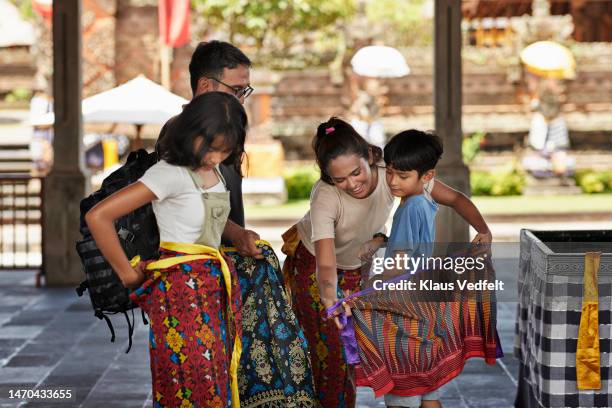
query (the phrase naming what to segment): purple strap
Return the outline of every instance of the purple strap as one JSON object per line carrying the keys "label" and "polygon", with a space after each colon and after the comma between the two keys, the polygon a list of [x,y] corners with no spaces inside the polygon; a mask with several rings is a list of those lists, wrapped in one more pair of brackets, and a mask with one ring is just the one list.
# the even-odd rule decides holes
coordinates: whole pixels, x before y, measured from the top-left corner
{"label": "purple strap", "polygon": [[343,344],[347,362],[349,364],[358,364],[360,360],[357,342],[355,334],[352,316],[348,316],[344,312],[338,316],[340,321],[340,323],[344,326],[340,332],[340,337]]}

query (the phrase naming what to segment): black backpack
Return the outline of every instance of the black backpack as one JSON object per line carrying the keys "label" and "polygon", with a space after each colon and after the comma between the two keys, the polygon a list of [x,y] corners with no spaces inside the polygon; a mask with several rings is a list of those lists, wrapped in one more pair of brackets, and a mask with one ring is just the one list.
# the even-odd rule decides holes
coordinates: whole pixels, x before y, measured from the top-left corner
{"label": "black backpack", "polygon": [[[111,342],[115,341],[115,333],[108,315],[124,313],[128,325],[129,339],[129,345],[126,354],[131,348],[134,325],[133,309],[137,307],[129,298],[130,290],[124,287],[116,273],[102,255],[93,239],[85,221],[84,216],[93,206],[115,192],[135,182],[153,165],[158,161],[157,155],[141,149],[130,153],[125,164],[103,180],[101,188],[80,202],[80,231],[84,238],[76,243],[76,249],[82,261],[85,275],[85,279],[76,290],[81,297],[86,289],[89,293],[95,316],[105,320],[111,332]],[[156,220],[151,204],[148,204],[120,218],[115,221],[115,227],[122,247],[129,259],[136,255],[140,255],[142,260],[154,259],[159,256],[159,234]],[[132,310],[132,322],[128,316],[128,310]],[[143,322],[147,324],[146,319],[142,311]]]}

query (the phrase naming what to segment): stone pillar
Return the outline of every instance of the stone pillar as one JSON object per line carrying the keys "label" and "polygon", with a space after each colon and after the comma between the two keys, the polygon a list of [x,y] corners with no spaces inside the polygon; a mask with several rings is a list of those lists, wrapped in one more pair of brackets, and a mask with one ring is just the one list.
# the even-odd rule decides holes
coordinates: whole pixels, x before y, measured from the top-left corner
{"label": "stone pillar", "polygon": [[75,242],[80,238],[79,227],[79,203],[86,193],[86,180],[83,170],[83,162],[81,96],[82,83],[81,68],[81,0],[54,1],[53,8],[53,86],[55,119],[54,130],[54,164],[52,170],[44,180],[43,203],[43,262],[46,284],[52,286],[74,286],[84,279],[80,260],[75,250]]}
{"label": "stone pillar", "polygon": [[[434,55],[434,88],[435,128],[438,135],[444,140],[444,155],[437,167],[437,177],[446,184],[466,194],[470,194],[469,170],[462,160],[461,148],[462,144],[462,129],[461,125],[462,105],[462,91],[461,44],[462,40],[461,27],[461,0],[435,0]],[[466,242],[469,237],[469,228],[466,222],[449,207],[440,207],[436,222],[437,226],[436,240],[440,242]]]}

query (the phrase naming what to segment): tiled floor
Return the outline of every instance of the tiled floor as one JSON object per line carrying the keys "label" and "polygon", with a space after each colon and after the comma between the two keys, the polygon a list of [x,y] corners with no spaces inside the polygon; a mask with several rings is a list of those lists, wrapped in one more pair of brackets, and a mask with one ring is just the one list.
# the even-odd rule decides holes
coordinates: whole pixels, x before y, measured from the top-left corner
{"label": "tiled floor", "polygon": [[[32,272],[0,272],[0,407],[30,406],[35,407],[142,407],[151,405],[147,341],[147,330],[137,312],[133,348],[129,354],[124,354],[127,347],[127,325],[122,315],[112,318],[118,340],[110,344],[110,334],[105,323],[93,317],[88,298],[78,298],[72,288],[56,288],[36,289]],[[498,307],[499,317],[498,327],[506,355],[496,365],[488,366],[481,360],[469,360],[462,374],[443,389],[442,402],[445,407],[511,407],[515,396],[517,363],[511,355],[515,305],[511,303],[500,303]],[[71,389],[75,396],[73,400],[55,404],[43,400],[26,402],[8,399],[10,389],[31,389],[36,386],[40,388]],[[374,399],[370,389],[359,388],[357,407],[384,407],[383,399]]]}

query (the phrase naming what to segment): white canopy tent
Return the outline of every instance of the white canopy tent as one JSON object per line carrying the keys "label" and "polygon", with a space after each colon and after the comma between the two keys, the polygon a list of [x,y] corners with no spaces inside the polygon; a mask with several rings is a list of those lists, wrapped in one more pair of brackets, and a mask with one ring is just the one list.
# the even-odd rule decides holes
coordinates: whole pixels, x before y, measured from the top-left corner
{"label": "white canopy tent", "polygon": [[355,53],[351,60],[351,64],[354,72],[361,76],[379,78],[392,78],[401,77],[409,74],[410,70],[403,55],[396,49],[392,47],[377,45],[372,46],[367,46],[360,49]]}
{"label": "white canopy tent", "polygon": [[[136,139],[134,144],[137,148],[140,143],[140,133],[143,125],[150,124],[158,125],[163,124],[172,117],[180,113],[184,104],[188,103],[188,100],[170,92],[160,85],[141,75],[117,87],[82,100],[82,106],[83,122],[88,123],[118,123],[135,125],[137,130]],[[54,121],[53,113],[49,113],[41,117],[33,119],[31,124],[35,126],[51,125]]]}
{"label": "white canopy tent", "polygon": [[31,46],[35,40],[34,30],[32,24],[22,19],[16,6],[7,0],[0,0],[0,47],[21,46]]}

